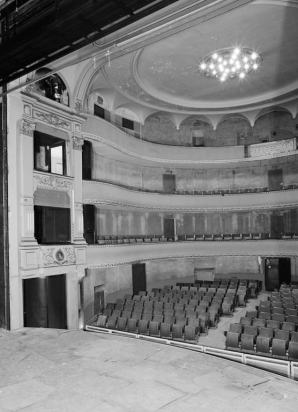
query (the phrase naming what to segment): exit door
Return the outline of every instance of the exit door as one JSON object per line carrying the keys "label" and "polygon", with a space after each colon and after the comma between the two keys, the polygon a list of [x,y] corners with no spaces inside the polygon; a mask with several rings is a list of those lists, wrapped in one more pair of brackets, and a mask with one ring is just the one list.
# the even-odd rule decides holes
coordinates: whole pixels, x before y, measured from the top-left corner
{"label": "exit door", "polygon": [[281,215],[277,214],[272,214],[270,217],[270,230],[271,238],[275,239],[279,239],[282,238],[284,231],[284,217],[281,213]]}
{"label": "exit door", "polygon": [[269,191],[281,190],[283,181],[282,169],[276,169],[272,170],[269,170],[268,173],[268,185]]}
{"label": "exit door", "polygon": [[269,291],[279,290],[281,284],[284,283],[289,284],[291,281],[291,258],[267,258],[265,261],[265,278],[266,290]]}
{"label": "exit door", "polygon": [[42,278],[37,278],[25,279],[23,282],[24,304],[24,327],[37,327],[63,329],[67,329],[66,294],[66,283],[65,274],[59,275]]}
{"label": "exit door", "polygon": [[138,264],[133,264],[132,267],[132,277],[133,295],[137,295],[140,291],[146,291],[146,270],[145,263],[142,263]]}
{"label": "exit door", "polygon": [[173,218],[165,218],[164,221],[164,237],[167,238],[174,239],[175,235],[175,222]]}

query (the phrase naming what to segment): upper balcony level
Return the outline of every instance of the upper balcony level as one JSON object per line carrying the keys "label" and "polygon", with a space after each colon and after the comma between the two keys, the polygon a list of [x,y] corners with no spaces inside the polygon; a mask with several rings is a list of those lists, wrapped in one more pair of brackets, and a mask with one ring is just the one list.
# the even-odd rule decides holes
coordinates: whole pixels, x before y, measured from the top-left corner
{"label": "upper balcony level", "polygon": [[256,162],[297,153],[296,137],[292,134],[290,138],[269,142],[264,142],[249,146],[243,145],[239,145],[215,147],[198,147],[166,146],[159,144],[152,143],[132,137],[116,126],[100,118],[93,116],[89,116],[82,126],[82,131],[86,139],[92,140],[95,150],[98,148],[97,152],[108,158],[135,164],[145,164],[157,167],[172,167],[199,168],[211,166],[214,167],[221,167],[228,164],[235,166],[239,164],[246,163]]}

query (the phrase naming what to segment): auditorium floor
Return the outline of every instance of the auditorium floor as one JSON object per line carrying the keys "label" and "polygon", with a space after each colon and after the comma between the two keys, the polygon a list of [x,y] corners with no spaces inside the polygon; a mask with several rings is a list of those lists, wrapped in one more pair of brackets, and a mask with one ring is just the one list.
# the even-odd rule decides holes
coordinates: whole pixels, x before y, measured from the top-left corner
{"label": "auditorium floor", "polygon": [[[185,350],[181,348],[107,334],[79,331],[24,328],[14,332],[0,331],[0,411],[44,412],[182,412],[195,412],[202,411],[223,412],[232,410],[236,412],[273,412],[277,411],[296,412],[298,399],[298,383],[251,367],[201,353]],[[226,322],[218,327],[225,328]]]}

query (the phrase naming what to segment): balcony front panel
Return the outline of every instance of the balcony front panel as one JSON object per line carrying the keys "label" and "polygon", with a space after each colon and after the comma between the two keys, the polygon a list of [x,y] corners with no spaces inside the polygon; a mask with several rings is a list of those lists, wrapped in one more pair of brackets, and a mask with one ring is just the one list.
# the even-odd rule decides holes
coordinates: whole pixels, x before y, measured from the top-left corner
{"label": "balcony front panel", "polygon": [[102,246],[88,246],[86,254],[87,262],[89,268],[115,266],[132,263],[138,261],[147,261],[161,259],[186,258],[205,257],[212,256],[216,257],[221,256],[232,257],[251,256],[252,258],[257,256],[270,257],[289,257],[298,255],[297,242],[294,240],[271,240],[255,241],[213,242],[213,243],[196,241],[192,242],[180,242],[141,244]]}
{"label": "balcony front panel", "polygon": [[178,195],[172,194],[166,195],[129,190],[105,183],[88,181],[83,181],[83,203],[100,204],[128,208],[155,210],[182,211],[225,211],[255,209],[277,209],[289,207],[296,207],[298,204],[298,189],[259,193],[253,193],[226,195],[214,195],[210,196],[192,195]]}

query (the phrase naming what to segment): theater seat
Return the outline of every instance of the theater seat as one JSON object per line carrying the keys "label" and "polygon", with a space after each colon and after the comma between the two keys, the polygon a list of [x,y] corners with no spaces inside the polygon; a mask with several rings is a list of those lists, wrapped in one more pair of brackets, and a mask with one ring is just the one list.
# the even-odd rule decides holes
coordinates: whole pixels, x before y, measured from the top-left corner
{"label": "theater seat", "polygon": [[173,340],[182,341],[184,340],[183,335],[183,326],[178,325],[174,324],[172,327],[172,338]]}
{"label": "theater seat", "polygon": [[137,333],[137,327],[138,321],[135,319],[128,319],[127,324],[127,328],[128,332],[135,333]]}
{"label": "theater seat", "polygon": [[127,320],[128,322],[127,318],[119,317],[118,319],[117,326],[117,330],[120,331],[126,331],[127,327]]}
{"label": "theater seat", "polygon": [[251,354],[255,354],[254,343],[254,338],[256,338],[252,335],[250,335],[243,333],[241,335],[241,352],[249,353]]}
{"label": "theater seat", "polygon": [[288,357],[286,353],[288,342],[284,340],[274,339],[272,341],[272,357],[285,360],[288,360]]}
{"label": "theater seat", "polygon": [[289,344],[288,352],[288,356],[290,361],[298,361],[298,343],[296,342],[290,341]]}
{"label": "theater seat", "polygon": [[115,330],[116,328],[117,321],[117,317],[111,316],[109,316],[107,320],[107,327],[108,329],[112,329]]}
{"label": "theater seat", "polygon": [[227,332],[225,345],[227,350],[238,351],[240,351],[239,340],[239,333]]}
{"label": "theater seat", "polygon": [[147,335],[148,333],[148,321],[143,320],[139,320],[138,325],[138,332],[139,334],[143,334]]}
{"label": "theater seat", "polygon": [[196,343],[198,339],[198,334],[196,328],[192,326],[185,326],[184,332],[184,336],[185,342],[187,342]]}
{"label": "theater seat", "polygon": [[171,324],[165,323],[161,323],[160,328],[160,334],[161,338],[170,339],[171,339]]}
{"label": "theater seat", "polygon": [[271,342],[270,338],[266,337],[257,336],[256,345],[256,354],[260,355],[261,356],[270,357],[272,356],[270,350],[270,342]]}
{"label": "theater seat", "polygon": [[160,337],[160,332],[159,327],[160,323],[152,321],[150,322],[149,323],[149,335],[151,336]]}
{"label": "theater seat", "polygon": [[99,315],[97,319],[97,326],[100,327],[105,328],[106,326],[107,320],[107,316],[103,315]]}

